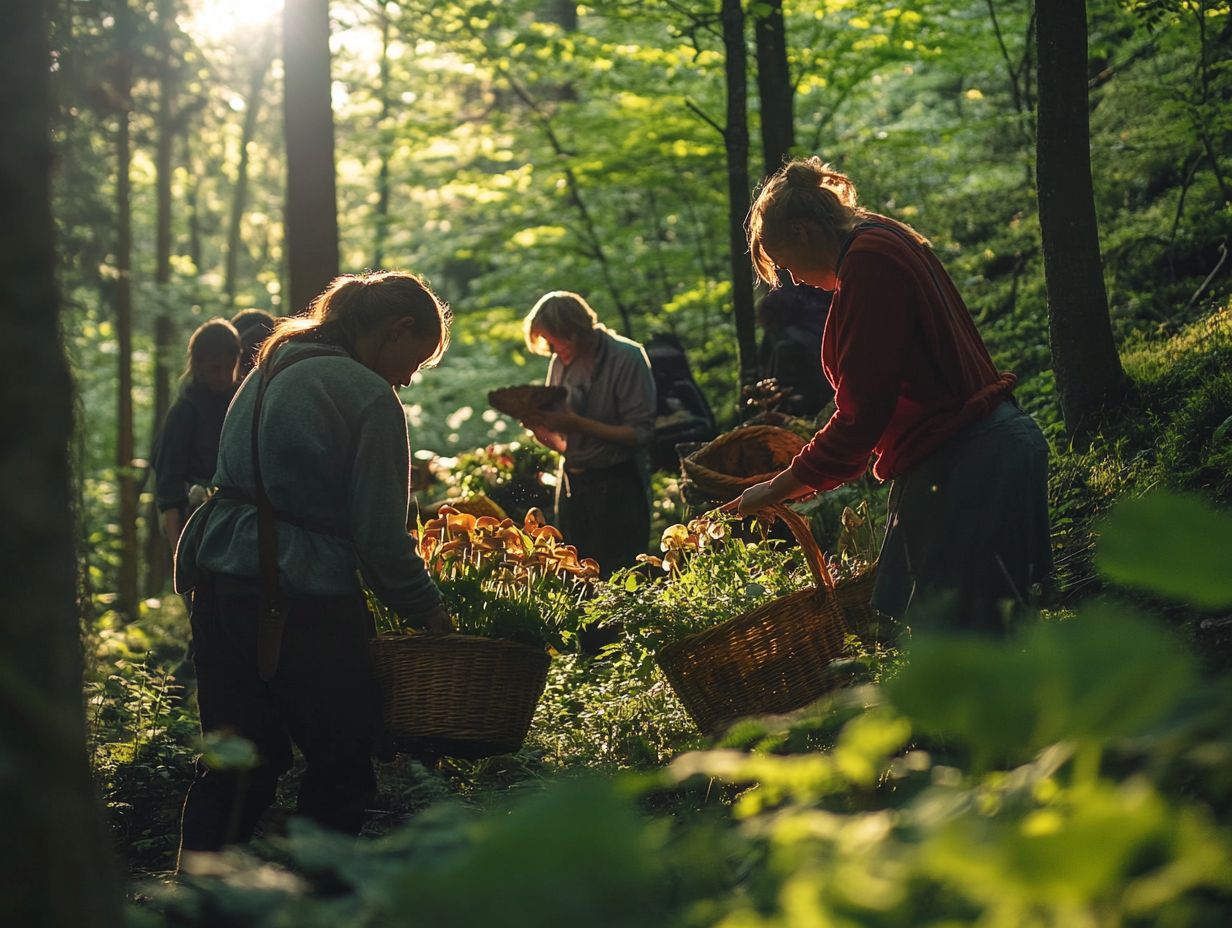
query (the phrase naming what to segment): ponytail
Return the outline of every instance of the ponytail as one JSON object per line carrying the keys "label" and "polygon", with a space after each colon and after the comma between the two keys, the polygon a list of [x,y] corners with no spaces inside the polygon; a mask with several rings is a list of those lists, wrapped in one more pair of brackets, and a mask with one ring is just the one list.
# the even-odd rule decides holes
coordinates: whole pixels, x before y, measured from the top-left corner
{"label": "ponytail", "polygon": [[263,344],[257,357],[257,366],[264,365],[284,343],[296,340],[308,340],[338,345],[354,357],[362,334],[405,317],[414,318],[417,327],[434,325],[439,333],[437,349],[424,365],[431,366],[438,362],[449,344],[452,313],[420,278],[414,274],[397,272],[374,272],[365,274],[339,276],[313,300],[304,314],[281,319],[276,323],[273,333]]}

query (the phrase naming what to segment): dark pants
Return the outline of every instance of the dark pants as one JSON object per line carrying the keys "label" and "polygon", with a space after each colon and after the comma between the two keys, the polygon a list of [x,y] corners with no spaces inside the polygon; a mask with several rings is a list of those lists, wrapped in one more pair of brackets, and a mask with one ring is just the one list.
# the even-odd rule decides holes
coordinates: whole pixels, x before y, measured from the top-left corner
{"label": "dark pants", "polygon": [[579,557],[596,559],[605,578],[619,568],[632,566],[639,554],[646,553],[650,528],[650,506],[641,469],[635,459],[614,466],[575,473],[564,471],[557,497],[558,518],[565,542],[577,546]]}
{"label": "dark pants", "polygon": [[872,604],[880,611],[917,627],[926,625],[996,634],[1006,632],[1005,606],[1027,605],[1034,585],[1044,583],[1052,569],[1047,498],[1048,446],[1036,423],[1010,400],[948,441],[915,468],[895,480],[891,491],[886,536],[880,556]]}
{"label": "dark pants", "polygon": [[181,851],[214,851],[228,843],[248,841],[261,815],[273,802],[279,777],[291,767],[293,742],[305,756],[306,770],[298,797],[297,812],[329,828],[357,835],[376,785],[370,755],[379,724],[379,692],[371,668],[367,642],[373,631],[372,619],[360,594],[290,598],[278,671],[269,683],[260,680],[256,662],[257,595],[221,593],[211,577],[196,590],[191,617],[202,734],[226,732],[245,738],[256,747],[257,766],[238,770],[213,769],[200,760],[183,808]]}

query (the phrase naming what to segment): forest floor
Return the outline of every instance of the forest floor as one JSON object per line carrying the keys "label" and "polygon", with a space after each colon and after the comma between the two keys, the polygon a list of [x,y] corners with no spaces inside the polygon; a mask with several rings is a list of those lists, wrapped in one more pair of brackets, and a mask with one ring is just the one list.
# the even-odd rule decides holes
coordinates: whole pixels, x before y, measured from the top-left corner
{"label": "forest floor", "polygon": [[[1136,341],[1122,355],[1133,386],[1123,411],[1110,416],[1089,448],[1055,447],[1051,494],[1060,610],[1068,609],[1102,592],[1091,558],[1103,518],[1114,502],[1158,487],[1196,492],[1225,508],[1232,500],[1232,309],[1226,308],[1175,333]],[[377,764],[379,788],[365,834],[384,835],[442,799],[452,799],[472,808],[489,808],[546,781],[598,772],[656,769],[682,752],[705,745],[667,685],[629,655],[600,660],[565,655],[555,660],[546,692],[525,747],[516,754],[475,761],[398,759]],[[190,679],[174,678],[184,650],[185,610],[177,597],[147,602],[139,621],[126,625],[104,621],[86,639],[93,670],[87,693],[96,779],[110,814],[116,842],[139,897],[145,880],[166,878],[174,865],[180,803],[191,776],[197,734]],[[1140,596],[1136,601],[1162,613],[1186,636],[1209,669],[1226,670],[1232,661],[1232,617]],[[280,833],[289,809],[293,809],[299,766],[284,779],[277,804],[262,824],[272,834]],[[893,655],[873,656],[892,665]]]}

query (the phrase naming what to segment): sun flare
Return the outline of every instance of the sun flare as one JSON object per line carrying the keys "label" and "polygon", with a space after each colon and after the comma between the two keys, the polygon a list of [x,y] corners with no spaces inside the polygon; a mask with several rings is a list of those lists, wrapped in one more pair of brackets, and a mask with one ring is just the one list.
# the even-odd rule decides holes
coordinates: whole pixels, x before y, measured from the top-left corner
{"label": "sun flare", "polygon": [[281,12],[285,0],[201,0],[196,10],[189,18],[188,30],[209,39],[222,39],[250,29],[274,22]]}

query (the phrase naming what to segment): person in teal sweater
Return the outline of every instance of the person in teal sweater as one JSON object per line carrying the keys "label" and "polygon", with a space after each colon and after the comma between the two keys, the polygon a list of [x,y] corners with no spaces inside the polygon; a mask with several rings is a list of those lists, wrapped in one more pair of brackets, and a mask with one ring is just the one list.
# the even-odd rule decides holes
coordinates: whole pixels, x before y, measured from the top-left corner
{"label": "person in teal sweater", "polygon": [[[181,852],[210,851],[249,838],[290,762],[293,742],[308,763],[297,804],[298,813],[328,827],[357,835],[375,785],[370,756],[379,728],[379,696],[366,645],[374,630],[358,577],[381,601],[412,623],[437,632],[451,629],[452,622],[407,530],[409,454],[406,418],[396,390],[439,359],[448,344],[451,313],[418,277],[402,272],[338,277],[304,315],[281,320],[258,356],[258,367],[238,391],[224,425],[215,480],[219,490],[186,526],[177,552],[176,588],[194,590],[191,616],[202,732],[231,731],[256,745],[257,765],[245,771],[218,771],[200,762],[183,809]],[[257,630],[261,588],[254,439],[262,484],[274,512],[278,588],[286,608],[279,655],[272,676],[265,671]],[[254,433],[253,418],[264,375],[268,385],[261,400],[259,431]]]}

